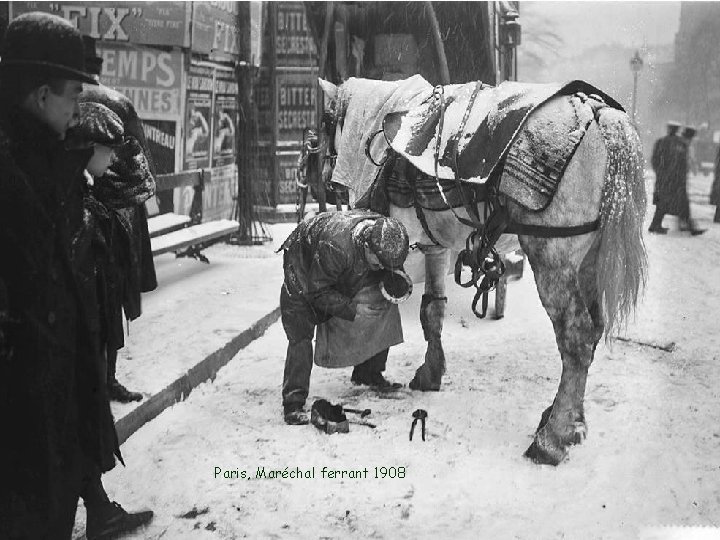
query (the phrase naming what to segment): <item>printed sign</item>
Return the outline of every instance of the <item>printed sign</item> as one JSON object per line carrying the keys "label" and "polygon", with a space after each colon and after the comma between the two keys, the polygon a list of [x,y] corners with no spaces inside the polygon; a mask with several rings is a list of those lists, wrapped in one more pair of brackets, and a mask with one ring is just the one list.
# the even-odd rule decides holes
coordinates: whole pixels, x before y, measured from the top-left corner
{"label": "printed sign", "polygon": [[258,137],[260,141],[271,143],[273,140],[274,133],[273,106],[273,100],[271,76],[271,70],[267,68],[261,68],[260,73],[254,88],[254,100],[257,105],[258,123]]}
{"label": "printed sign", "polygon": [[[225,166],[212,169],[210,178],[203,187],[203,222],[220,219],[231,219],[234,205],[234,198],[237,193],[237,168],[235,164]],[[192,186],[185,186],[176,190],[175,205],[175,212],[184,215],[189,215],[191,210],[195,191]]]}
{"label": "printed sign", "polygon": [[288,151],[286,152],[280,152],[276,153],[278,166],[278,195],[277,204],[296,204],[298,195],[296,180],[297,165],[300,153],[299,151]]}
{"label": "printed sign", "polygon": [[210,166],[211,130],[211,121],[213,81],[213,68],[207,66],[191,65],[187,76],[187,98],[185,122],[184,161],[186,169],[205,168]]}
{"label": "printed sign", "polygon": [[144,133],[158,174],[175,172],[176,138],[176,130],[177,124],[175,121],[155,120],[144,120],[143,125]]}
{"label": "printed sign", "polygon": [[316,72],[312,71],[305,73],[279,74],[276,77],[277,120],[277,145],[301,146],[303,138],[303,130],[308,127],[316,128],[318,124],[317,111],[317,105],[318,85]]}
{"label": "printed sign", "polygon": [[305,10],[302,2],[284,2],[271,4],[275,7],[275,40],[276,62],[277,67],[317,66],[317,48],[309,27]]}
{"label": "printed sign", "polygon": [[34,11],[46,11],[65,18],[83,33],[100,40],[141,44],[189,47],[189,39],[190,3],[180,1],[150,2],[117,1],[111,2],[10,2],[10,18],[14,18],[23,13]]}
{"label": "printed sign", "polygon": [[225,166],[236,162],[236,130],[239,120],[237,106],[238,83],[232,72],[217,70],[215,81],[215,95],[213,125],[213,167]]}
{"label": "printed sign", "polygon": [[98,54],[104,58],[100,79],[102,83],[119,91],[129,97],[141,118],[177,120],[180,115],[180,86],[182,67],[182,53],[178,51],[167,52],[148,47],[115,43],[97,42]]}
{"label": "printed sign", "polygon": [[237,165],[232,164],[212,168],[212,180],[204,186],[203,199],[203,221],[221,219],[231,219],[234,203],[234,198],[237,194],[237,188],[238,172]]}
{"label": "printed sign", "polygon": [[238,15],[239,11],[237,2],[220,2],[194,1],[193,6],[192,23],[192,49],[195,51],[216,56],[234,57],[239,54]]}

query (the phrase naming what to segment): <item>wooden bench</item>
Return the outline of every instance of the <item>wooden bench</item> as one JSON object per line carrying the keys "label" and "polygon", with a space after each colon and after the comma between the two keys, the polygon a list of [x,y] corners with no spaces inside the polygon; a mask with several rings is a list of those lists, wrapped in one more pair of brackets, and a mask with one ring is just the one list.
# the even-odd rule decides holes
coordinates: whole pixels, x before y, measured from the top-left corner
{"label": "wooden bench", "polygon": [[153,255],[157,255],[170,252],[175,252],[177,257],[192,257],[208,264],[209,260],[200,251],[206,247],[230,235],[238,230],[239,225],[237,221],[225,219],[202,223],[202,200],[204,185],[209,179],[210,171],[201,169],[171,174],[161,174],[156,177],[156,191],[160,192],[174,189],[178,187],[191,186],[195,189],[189,215],[181,215],[173,213],[168,213],[155,216],[148,219],[148,227],[151,239],[151,246]]}

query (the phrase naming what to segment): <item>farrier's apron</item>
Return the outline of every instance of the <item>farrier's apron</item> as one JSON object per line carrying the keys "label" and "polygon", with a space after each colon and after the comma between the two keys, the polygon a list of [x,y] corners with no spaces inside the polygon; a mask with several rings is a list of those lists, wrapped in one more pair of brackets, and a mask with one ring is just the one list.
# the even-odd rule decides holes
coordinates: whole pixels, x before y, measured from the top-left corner
{"label": "farrier's apron", "polygon": [[380,292],[379,283],[362,288],[353,299],[359,304],[367,304],[383,308],[377,310],[377,314],[369,315],[358,314],[353,322],[335,317],[317,326],[314,359],[316,365],[328,368],[338,368],[358,365],[385,349],[403,342],[403,336],[398,306],[387,301]]}

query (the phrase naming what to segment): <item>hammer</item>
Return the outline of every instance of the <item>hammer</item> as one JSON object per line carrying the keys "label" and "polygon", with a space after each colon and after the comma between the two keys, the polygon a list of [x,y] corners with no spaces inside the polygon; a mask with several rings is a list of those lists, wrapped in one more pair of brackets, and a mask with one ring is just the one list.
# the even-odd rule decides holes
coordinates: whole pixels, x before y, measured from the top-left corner
{"label": "hammer", "polygon": [[354,413],[359,415],[361,419],[371,414],[371,409],[367,408],[363,410],[351,408],[343,408],[344,413],[345,412],[349,412]]}

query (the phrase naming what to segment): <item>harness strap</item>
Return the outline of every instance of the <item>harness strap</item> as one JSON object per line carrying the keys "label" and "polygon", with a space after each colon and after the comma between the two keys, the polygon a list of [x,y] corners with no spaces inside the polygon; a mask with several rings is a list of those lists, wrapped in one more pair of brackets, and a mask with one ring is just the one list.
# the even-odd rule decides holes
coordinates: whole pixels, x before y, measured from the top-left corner
{"label": "harness strap", "polygon": [[600,223],[600,218],[592,221],[573,226],[548,226],[525,224],[510,221],[504,233],[532,236],[546,238],[562,238],[586,234],[599,229]]}
{"label": "harness strap", "polygon": [[440,244],[432,233],[428,225],[424,211],[418,200],[418,196],[416,183],[417,177],[417,169],[413,169],[412,172],[408,172],[408,168],[406,168],[406,178],[412,190],[413,196],[413,205],[416,215],[421,225],[423,230],[428,237],[435,245],[440,246]]}

